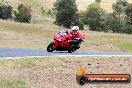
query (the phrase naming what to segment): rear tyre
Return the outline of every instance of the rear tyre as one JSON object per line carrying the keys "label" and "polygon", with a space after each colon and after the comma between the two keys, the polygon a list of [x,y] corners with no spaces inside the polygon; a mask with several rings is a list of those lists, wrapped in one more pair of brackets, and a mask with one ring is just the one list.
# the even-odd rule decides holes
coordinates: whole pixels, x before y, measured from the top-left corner
{"label": "rear tyre", "polygon": [[54,43],[52,42],[48,45],[47,50],[49,52],[53,52],[54,50]]}

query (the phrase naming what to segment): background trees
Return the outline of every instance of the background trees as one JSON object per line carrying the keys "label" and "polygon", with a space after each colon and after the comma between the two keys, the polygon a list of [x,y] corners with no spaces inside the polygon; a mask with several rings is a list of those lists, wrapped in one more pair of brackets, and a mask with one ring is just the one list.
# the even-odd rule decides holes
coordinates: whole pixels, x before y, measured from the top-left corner
{"label": "background trees", "polygon": [[[56,1],[54,4],[54,8],[52,9],[45,9],[43,6],[40,10],[42,11],[42,15],[46,17],[49,17],[53,19],[55,18],[55,24],[61,26],[68,28],[69,28],[74,25],[76,25],[78,26],[83,30],[85,26],[89,28],[89,30],[94,31],[100,31],[118,33],[123,33],[132,34],[132,4],[130,4],[125,0],[117,0],[115,4],[114,2],[112,6],[114,12],[108,13],[102,9],[100,5],[101,1],[102,0],[95,0],[95,3],[90,4],[85,11],[78,11],[77,6],[75,2],[75,0],[56,0]],[[31,12],[32,12],[31,7],[26,5],[22,4],[19,5],[16,11],[13,11],[13,9],[11,6],[0,3],[0,19],[8,19],[20,22],[30,23],[31,17],[32,17]]]}
{"label": "background trees", "polygon": [[18,22],[22,22],[29,23],[31,19],[31,10],[30,6],[27,6],[22,4],[21,3],[18,7],[16,12],[15,10],[13,15],[13,8],[10,6],[6,5],[2,3],[0,3],[0,19],[4,19],[4,20],[8,19],[12,20],[10,19],[17,21]]}
{"label": "background trees", "polygon": [[65,27],[70,28],[71,25],[77,25],[82,29],[83,29],[85,24],[88,28],[89,26],[89,30],[94,31],[102,31],[106,32],[121,33],[128,33],[130,34],[132,30],[131,31],[132,25],[132,4],[130,4],[125,0],[117,0],[116,3],[113,3],[112,8],[113,8],[113,12],[109,13],[105,13],[107,12],[103,10],[100,5],[101,1],[102,0],[95,0],[95,3],[93,3],[87,7],[88,8],[84,11],[82,11],[78,12],[76,5],[75,0],[57,0],[55,4],[54,5],[56,12],[56,19],[55,23],[60,26],[64,26]]}
{"label": "background trees", "polygon": [[[94,31],[102,31],[106,32],[121,33],[126,33],[131,34],[132,32],[130,31],[132,31],[131,27],[132,23],[132,4],[130,4],[125,0],[117,0],[116,3],[113,3],[112,8],[113,8],[113,12],[109,13],[107,13],[101,8],[99,3],[94,3],[88,6],[87,10],[82,13],[84,14],[82,18],[83,23],[89,27],[89,30]],[[97,0],[96,2],[98,2]]]}

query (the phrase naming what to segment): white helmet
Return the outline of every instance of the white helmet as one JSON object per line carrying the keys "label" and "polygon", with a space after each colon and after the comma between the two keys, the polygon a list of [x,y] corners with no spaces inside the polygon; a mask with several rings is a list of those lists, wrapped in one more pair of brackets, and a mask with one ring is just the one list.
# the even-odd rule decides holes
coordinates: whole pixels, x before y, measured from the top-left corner
{"label": "white helmet", "polygon": [[73,26],[72,29],[73,34],[78,34],[79,30],[79,27],[77,26]]}

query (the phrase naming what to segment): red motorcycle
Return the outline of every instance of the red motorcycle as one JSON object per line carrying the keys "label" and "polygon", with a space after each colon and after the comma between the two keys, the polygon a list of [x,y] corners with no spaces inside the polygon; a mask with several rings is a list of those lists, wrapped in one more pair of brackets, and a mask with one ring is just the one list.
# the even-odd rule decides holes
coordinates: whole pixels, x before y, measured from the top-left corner
{"label": "red motorcycle", "polygon": [[72,36],[67,32],[69,31],[65,31],[61,32],[57,32],[55,36],[54,37],[53,43],[52,41],[48,46],[47,49],[48,52],[53,52],[54,50],[59,51],[69,51],[67,52],[71,53],[75,51],[80,48],[80,46],[81,42],[85,42],[83,40],[85,36],[84,35],[83,33],[82,36],[81,36],[78,38],[76,38],[72,39]]}

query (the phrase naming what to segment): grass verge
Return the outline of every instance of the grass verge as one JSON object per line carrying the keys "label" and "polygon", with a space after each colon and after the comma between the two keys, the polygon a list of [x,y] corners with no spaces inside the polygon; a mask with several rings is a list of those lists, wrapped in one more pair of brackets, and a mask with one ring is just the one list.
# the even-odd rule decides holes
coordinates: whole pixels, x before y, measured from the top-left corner
{"label": "grass verge", "polygon": [[[19,23],[7,21],[0,20],[1,24],[0,25],[0,38],[1,44],[0,42],[0,47],[13,48],[37,48],[46,49],[49,43],[53,41],[53,38],[56,32],[61,31],[64,29],[53,24],[53,20],[47,19],[44,20],[38,21],[38,24],[29,24]],[[95,32],[87,31],[87,29],[86,28],[85,30],[80,32],[84,32],[82,33],[86,34],[86,38],[83,40],[85,41],[81,46],[81,50],[99,51],[103,51],[120,52],[125,52],[132,53],[132,48],[131,50],[132,42],[132,37],[131,35],[121,34],[106,33],[100,32]]]}
{"label": "grass verge", "polygon": [[0,88],[29,88],[31,87],[27,86],[26,82],[22,81],[23,80],[11,79],[0,79]]}
{"label": "grass verge", "polygon": [[[98,57],[59,57],[31,58],[26,58],[9,60],[0,60],[0,82],[3,87],[2,88],[46,88],[80,88],[75,79],[76,77],[77,72],[76,70],[79,65],[83,65],[82,66],[86,71],[86,73],[91,74],[128,74],[132,75],[131,71],[132,65],[131,66],[132,60],[132,58],[130,57],[100,57],[102,56]],[[82,86],[82,88],[87,88],[87,86],[91,87],[91,88],[95,87],[104,88],[122,88],[126,87],[129,88],[131,87],[131,83],[129,84],[121,84],[123,85],[115,84],[108,85],[104,84],[98,85],[94,84],[90,84]]]}
{"label": "grass verge", "polygon": [[132,51],[132,44],[126,43],[122,43],[118,46],[125,51]]}

